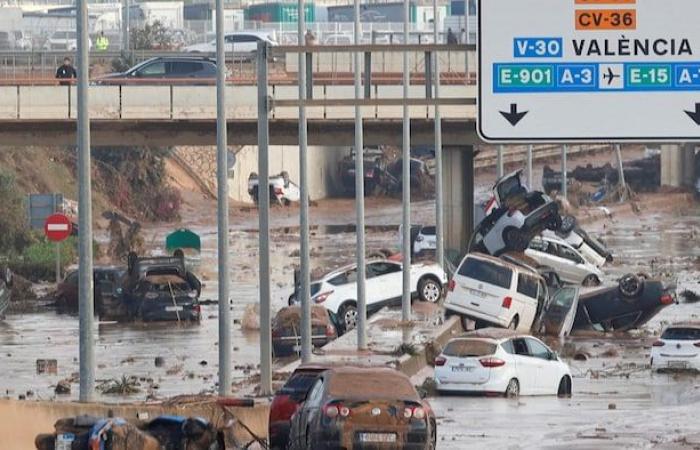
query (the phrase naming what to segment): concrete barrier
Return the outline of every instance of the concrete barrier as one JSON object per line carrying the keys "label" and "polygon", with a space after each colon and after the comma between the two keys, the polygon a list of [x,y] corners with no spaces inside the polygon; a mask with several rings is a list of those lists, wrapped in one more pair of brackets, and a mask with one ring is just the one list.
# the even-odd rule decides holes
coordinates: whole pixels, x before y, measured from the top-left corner
{"label": "concrete barrier", "polygon": [[171,88],[168,86],[123,86],[121,94],[121,117],[125,119],[137,119],[141,118],[158,119],[167,119],[171,117]]}
{"label": "concrete barrier", "polygon": [[0,88],[0,118],[5,119],[16,119],[18,115],[18,87],[14,86],[4,86]]}
{"label": "concrete barrier", "polygon": [[[92,86],[89,90],[89,105],[90,117],[93,119],[118,119],[120,116],[120,86]],[[77,118],[77,87],[73,85],[70,89],[70,118]]]}
{"label": "concrete barrier", "polygon": [[18,92],[19,100],[19,113],[20,119],[63,119],[69,116],[69,86],[20,86]]}
{"label": "concrete barrier", "polygon": [[[172,86],[172,112],[173,118],[182,119],[192,119],[209,118],[216,115],[217,108],[216,99],[216,89],[213,89],[209,86]],[[229,100],[231,101],[235,100],[235,97]]]}

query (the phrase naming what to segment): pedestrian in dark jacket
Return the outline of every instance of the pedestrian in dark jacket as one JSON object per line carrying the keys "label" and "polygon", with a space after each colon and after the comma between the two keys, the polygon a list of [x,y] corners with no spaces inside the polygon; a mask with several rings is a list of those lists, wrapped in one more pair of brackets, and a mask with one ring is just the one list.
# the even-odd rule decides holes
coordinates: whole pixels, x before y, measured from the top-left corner
{"label": "pedestrian in dark jacket", "polygon": [[448,27],[447,36],[447,44],[458,44],[458,40],[455,34],[450,27],[449,29]]}
{"label": "pedestrian in dark jacket", "polygon": [[[77,70],[73,67],[71,59],[69,57],[65,57],[63,63],[57,70],[56,73],[55,78],[62,80],[68,80],[77,78]],[[63,85],[69,85],[72,83],[69,81],[62,81],[58,84]]]}

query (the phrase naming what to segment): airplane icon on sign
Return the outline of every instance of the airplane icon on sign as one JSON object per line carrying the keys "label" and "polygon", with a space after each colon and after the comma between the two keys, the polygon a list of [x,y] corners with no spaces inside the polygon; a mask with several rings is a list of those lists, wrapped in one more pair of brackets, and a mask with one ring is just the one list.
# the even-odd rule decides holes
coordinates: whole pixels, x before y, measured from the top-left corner
{"label": "airplane icon on sign", "polygon": [[610,85],[613,83],[616,78],[620,78],[620,74],[615,74],[611,67],[607,67],[607,73],[603,75],[603,79],[607,80],[607,84]]}

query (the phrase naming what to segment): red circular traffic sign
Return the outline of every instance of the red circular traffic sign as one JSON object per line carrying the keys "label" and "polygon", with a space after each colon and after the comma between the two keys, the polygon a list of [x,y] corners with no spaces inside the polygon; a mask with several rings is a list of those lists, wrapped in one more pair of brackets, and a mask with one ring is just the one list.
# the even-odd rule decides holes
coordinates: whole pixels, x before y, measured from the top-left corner
{"label": "red circular traffic sign", "polygon": [[72,229],[72,224],[69,218],[63,214],[53,214],[46,219],[44,226],[45,235],[50,241],[59,242],[66,239],[71,235]]}

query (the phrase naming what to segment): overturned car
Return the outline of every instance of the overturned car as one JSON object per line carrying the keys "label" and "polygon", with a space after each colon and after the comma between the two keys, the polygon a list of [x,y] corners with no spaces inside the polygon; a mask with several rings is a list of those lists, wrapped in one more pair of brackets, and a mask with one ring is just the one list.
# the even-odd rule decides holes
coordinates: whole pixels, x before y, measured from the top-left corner
{"label": "overturned car", "polygon": [[[278,312],[272,322],[272,333],[273,357],[283,357],[298,354],[301,350],[301,316],[302,314],[301,307],[295,305],[282,308]],[[337,338],[338,334],[329,312],[321,306],[311,306],[311,332],[312,344],[314,348],[319,348],[324,346]]]}
{"label": "overturned car", "polygon": [[505,176],[498,180],[493,188],[494,196],[487,210],[488,215],[479,223],[472,237],[469,247],[469,251],[476,251],[498,256],[508,251],[524,251],[533,237],[539,234],[546,229],[557,230],[562,226],[562,219],[559,213],[559,207],[551,198],[539,191],[530,191],[521,183],[522,169]]}
{"label": "overturned car", "polygon": [[201,293],[201,283],[194,274],[186,270],[183,258],[171,257],[138,257],[133,253],[129,257],[128,271],[118,291],[120,301],[115,302],[114,308],[106,313],[117,319],[124,318],[133,320],[154,321],[199,321],[201,316],[201,308],[199,302],[199,297]]}

